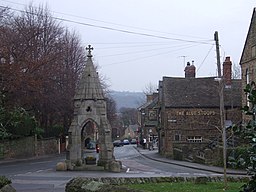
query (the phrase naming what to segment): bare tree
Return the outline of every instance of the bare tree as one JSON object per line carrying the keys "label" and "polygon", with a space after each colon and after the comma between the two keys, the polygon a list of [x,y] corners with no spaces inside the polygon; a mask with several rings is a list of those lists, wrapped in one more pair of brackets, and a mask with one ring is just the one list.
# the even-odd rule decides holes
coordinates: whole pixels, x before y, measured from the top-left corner
{"label": "bare tree", "polygon": [[12,107],[15,106],[20,106],[35,115],[41,126],[47,133],[54,124],[63,124],[67,129],[73,110],[72,100],[74,95],[76,85],[85,62],[85,58],[84,49],[81,45],[79,37],[75,33],[71,33],[52,18],[48,10],[41,7],[37,9],[31,5],[26,8],[24,12],[19,15],[11,17],[3,23],[3,27],[1,27],[0,44],[1,56],[0,54],[1,70],[0,75],[1,79],[0,90],[5,92],[8,99],[6,106]]}
{"label": "bare tree", "polygon": [[233,70],[232,75],[232,79],[241,79],[241,67],[239,65],[233,64],[233,68],[232,72]]}
{"label": "bare tree", "polygon": [[144,94],[146,95],[150,95],[157,91],[157,85],[155,85],[150,82],[151,83],[149,83],[146,85],[144,90],[143,91]]}

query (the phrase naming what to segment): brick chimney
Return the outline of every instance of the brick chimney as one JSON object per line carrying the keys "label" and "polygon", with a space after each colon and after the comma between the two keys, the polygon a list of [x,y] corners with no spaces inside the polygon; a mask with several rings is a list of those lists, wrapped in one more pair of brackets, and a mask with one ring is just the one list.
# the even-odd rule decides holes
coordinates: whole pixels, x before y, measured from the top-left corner
{"label": "brick chimney", "polygon": [[151,94],[147,94],[147,96],[146,94],[147,102],[151,102],[152,101],[157,97],[158,97],[158,93],[155,92]]}
{"label": "brick chimney", "polygon": [[195,78],[195,74],[196,76],[195,72],[196,68],[193,63],[195,62],[193,60],[192,62],[192,66],[189,61],[188,63],[187,61],[187,67],[186,65],[184,72],[185,70],[185,78]]}
{"label": "brick chimney", "polygon": [[231,82],[232,70],[232,62],[230,61],[230,57],[228,57],[230,56],[226,57],[224,62],[223,63],[223,76],[225,84],[225,86],[231,86]]}
{"label": "brick chimney", "polygon": [[146,95],[147,101],[148,102],[154,101],[153,100],[153,95],[152,94],[148,94]]}

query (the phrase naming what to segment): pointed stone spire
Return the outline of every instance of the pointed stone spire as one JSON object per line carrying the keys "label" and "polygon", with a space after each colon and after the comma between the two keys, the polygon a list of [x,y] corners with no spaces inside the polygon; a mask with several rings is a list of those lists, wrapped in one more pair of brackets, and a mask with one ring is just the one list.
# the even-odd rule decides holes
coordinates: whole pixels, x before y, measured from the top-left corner
{"label": "pointed stone spire", "polygon": [[[84,155],[84,142],[83,137],[86,132],[86,125],[90,122],[95,124],[94,134],[93,139],[98,142],[99,148],[99,152],[98,165],[104,167],[104,169],[114,172],[120,172],[121,166],[122,168],[121,162],[116,161],[113,152],[114,152],[111,135],[112,130],[111,126],[108,121],[107,116],[106,102],[103,91],[98,74],[94,65],[92,61],[92,55],[90,51],[94,49],[89,45],[87,49],[88,51],[87,59],[84,71],[78,85],[76,89],[76,93],[74,97],[74,114],[73,119],[71,125],[69,129],[69,143],[67,148],[67,152],[66,161],[68,170],[74,170],[76,166],[77,162],[83,163]],[[89,135],[85,135],[89,137]]]}
{"label": "pointed stone spire", "polygon": [[104,98],[104,94],[100,81],[98,74],[92,60],[92,56],[91,51],[94,48],[90,46],[92,45],[88,45],[88,48],[85,49],[88,50],[87,59],[84,71],[80,80],[79,83],[74,99],[75,100],[103,100]]}

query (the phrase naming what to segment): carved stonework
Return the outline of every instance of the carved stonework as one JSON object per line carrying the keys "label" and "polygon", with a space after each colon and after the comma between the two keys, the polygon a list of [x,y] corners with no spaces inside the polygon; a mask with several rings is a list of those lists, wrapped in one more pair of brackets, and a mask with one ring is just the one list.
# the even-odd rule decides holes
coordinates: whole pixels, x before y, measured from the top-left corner
{"label": "carved stonework", "polygon": [[73,169],[75,165],[80,163],[78,162],[83,162],[83,155],[84,139],[88,137],[92,138],[98,142],[99,148],[99,157],[98,164],[104,166],[106,170],[115,171],[119,169],[115,167],[112,170],[111,166],[115,160],[113,153],[114,148],[113,147],[111,136],[111,127],[108,121],[106,111],[106,102],[103,90],[100,81],[92,60],[91,50],[94,49],[90,46],[87,47],[88,52],[86,65],[84,71],[77,88],[76,93],[74,97],[74,115],[73,120],[69,129],[69,143],[67,151],[67,158],[68,169]]}

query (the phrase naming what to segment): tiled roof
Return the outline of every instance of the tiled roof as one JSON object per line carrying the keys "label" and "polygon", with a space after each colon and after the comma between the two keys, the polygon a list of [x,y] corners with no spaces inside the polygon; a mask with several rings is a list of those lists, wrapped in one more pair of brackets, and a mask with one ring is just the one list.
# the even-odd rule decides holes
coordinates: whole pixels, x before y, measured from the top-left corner
{"label": "tiled roof", "polygon": [[[219,82],[215,81],[215,77],[197,78],[181,78],[167,77],[163,77],[163,82],[162,86],[163,94],[163,101],[166,107],[219,107]],[[225,102],[225,106],[229,106],[233,105],[233,107],[241,106],[241,80],[232,80],[232,88],[224,88]]]}
{"label": "tiled roof", "polygon": [[251,19],[249,28],[246,39],[242,53],[240,61],[240,65],[241,64],[248,62],[253,59],[255,59],[255,57],[252,57],[252,47],[255,46],[256,42],[256,37],[255,39],[256,33],[256,7],[255,9],[254,7],[253,12]]}
{"label": "tiled roof", "polygon": [[156,97],[152,100],[145,103],[139,107],[138,106],[138,110],[143,109],[149,108],[147,109],[152,108],[157,108],[158,107],[157,103],[158,105],[158,96]]}

